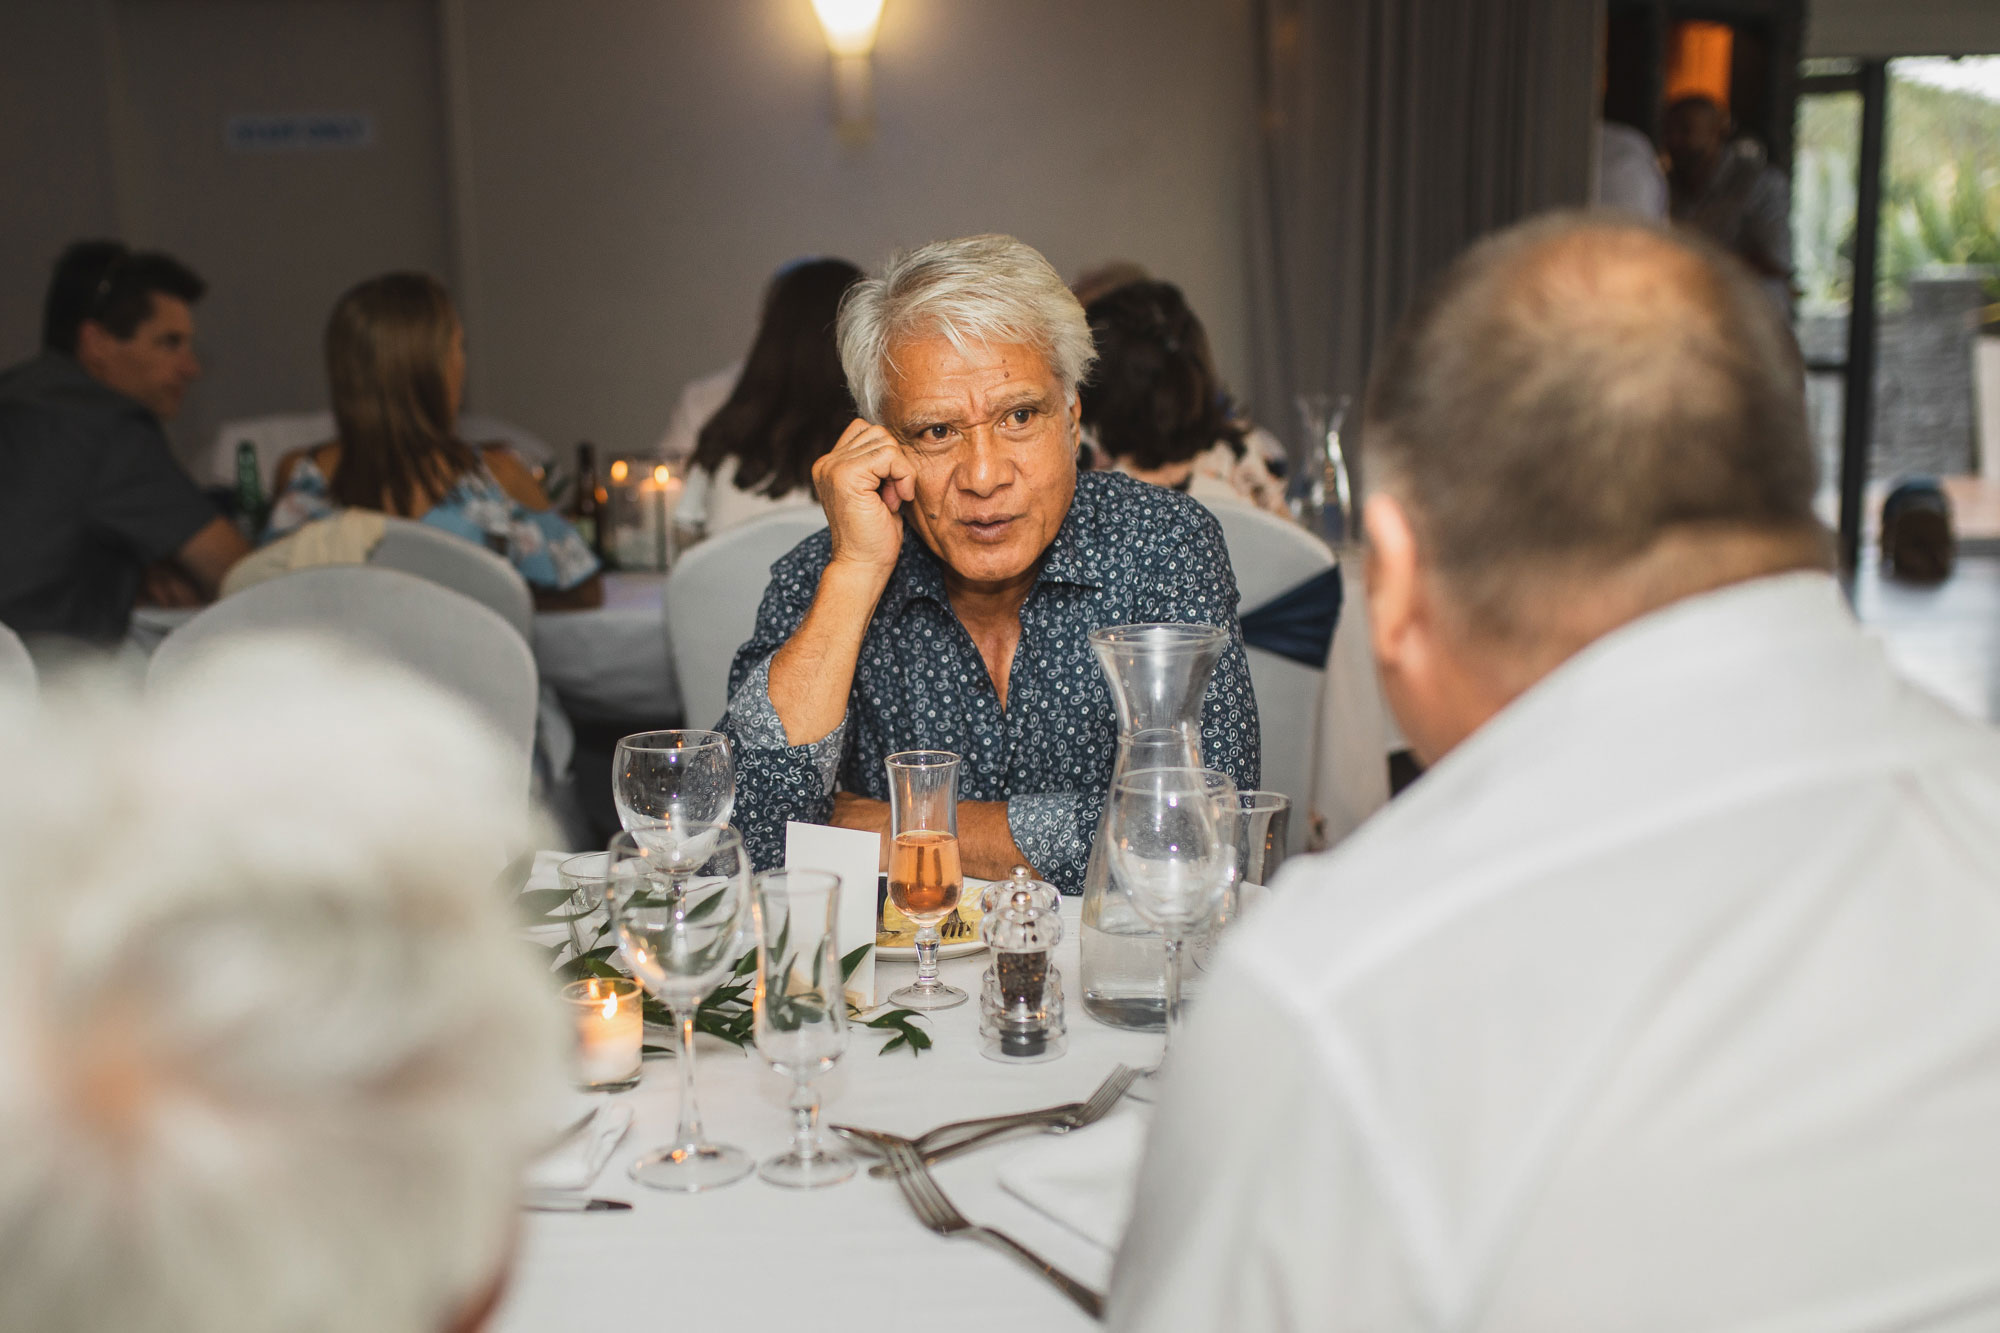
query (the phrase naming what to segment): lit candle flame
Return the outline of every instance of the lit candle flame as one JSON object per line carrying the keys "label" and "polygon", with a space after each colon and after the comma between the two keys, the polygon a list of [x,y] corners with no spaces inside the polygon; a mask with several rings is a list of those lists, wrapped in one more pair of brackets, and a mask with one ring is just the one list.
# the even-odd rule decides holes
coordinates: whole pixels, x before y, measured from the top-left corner
{"label": "lit candle flame", "polygon": [[615,1018],[618,1010],[618,997],[615,991],[607,995],[602,1011],[602,1016],[606,1021]]}
{"label": "lit candle flame", "polygon": [[656,484],[663,486],[669,481],[671,475],[669,466],[660,463],[653,471],[653,479]]}
{"label": "lit candle flame", "polygon": [[626,481],[629,474],[629,465],[623,458],[615,460],[611,463],[609,473],[611,481],[616,484],[622,484]]}

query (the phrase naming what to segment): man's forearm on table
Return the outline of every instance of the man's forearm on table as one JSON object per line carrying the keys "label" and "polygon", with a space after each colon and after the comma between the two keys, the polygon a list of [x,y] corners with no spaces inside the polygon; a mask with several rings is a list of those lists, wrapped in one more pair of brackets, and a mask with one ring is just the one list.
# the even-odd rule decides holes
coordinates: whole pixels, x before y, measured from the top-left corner
{"label": "man's forearm on table", "polygon": [[769,674],[769,697],[791,745],[807,744],[824,738],[838,726],[846,713],[861,645],[884,583],[874,572],[828,565],[805,618],[772,659]]}
{"label": "man's forearm on table", "polygon": [[[1016,845],[1008,818],[1008,803],[1001,802],[961,802],[959,806],[959,838],[962,869],[965,874],[984,879],[1006,879],[1016,865],[1029,865],[1028,857]],[[1031,873],[1039,877],[1039,872],[1030,864]]]}
{"label": "man's forearm on table", "polygon": [[[1016,845],[1008,821],[1008,803],[964,801],[958,804],[959,846],[962,872],[983,879],[1007,878],[1015,865],[1029,864],[1028,859]],[[842,791],[834,797],[831,821],[834,825],[876,832],[883,838],[883,866],[886,870],[891,831],[889,803]]]}

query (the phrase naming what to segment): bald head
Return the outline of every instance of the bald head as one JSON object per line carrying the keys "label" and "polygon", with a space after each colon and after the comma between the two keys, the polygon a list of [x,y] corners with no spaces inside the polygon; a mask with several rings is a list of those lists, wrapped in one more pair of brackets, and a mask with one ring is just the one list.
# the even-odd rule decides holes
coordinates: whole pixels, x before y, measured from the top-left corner
{"label": "bald head", "polygon": [[1801,363],[1790,335],[1741,265],[1698,242],[1639,224],[1560,216],[1517,227],[1469,250],[1408,317],[1382,358],[1369,391],[1362,443],[1371,635],[1387,698],[1419,756],[1434,761],[1534,682],[1593,639],[1672,601],[1764,574],[1825,565],[1826,537],[1811,510],[1816,475],[1804,418]]}
{"label": "bald head", "polygon": [[1474,247],[1450,271],[1398,331],[1370,388],[1362,454],[1369,483],[1404,500],[1426,559],[1478,630],[1504,638],[1534,632],[1553,584],[1618,571],[1672,537],[1683,544],[1748,532],[1807,542],[1816,561],[1820,531],[1811,509],[1816,473],[1804,416],[1802,368],[1791,336],[1741,266],[1696,241],[1643,226],[1563,216],[1519,227]]}

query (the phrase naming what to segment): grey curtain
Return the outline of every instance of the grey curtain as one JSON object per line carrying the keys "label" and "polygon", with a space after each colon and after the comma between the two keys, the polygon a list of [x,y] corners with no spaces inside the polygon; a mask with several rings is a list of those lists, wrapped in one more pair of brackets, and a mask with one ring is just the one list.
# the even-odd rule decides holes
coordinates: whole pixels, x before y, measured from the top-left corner
{"label": "grey curtain", "polygon": [[1585,202],[1592,164],[1602,0],[1252,0],[1259,100],[1259,151],[1249,227],[1255,407],[1260,419],[1298,450],[1303,442],[1292,403],[1301,390],[1351,394],[1358,406],[1375,349],[1422,286],[1474,238],[1533,213]]}

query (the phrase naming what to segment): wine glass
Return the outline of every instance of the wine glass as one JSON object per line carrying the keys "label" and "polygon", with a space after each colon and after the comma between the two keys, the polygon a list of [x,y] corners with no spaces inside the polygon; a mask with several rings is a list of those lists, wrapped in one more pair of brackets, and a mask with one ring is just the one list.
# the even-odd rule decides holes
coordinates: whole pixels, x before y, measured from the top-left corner
{"label": "wine glass", "polygon": [[1165,941],[1166,1042],[1163,1061],[1181,1024],[1182,956],[1185,943],[1220,906],[1231,883],[1234,860],[1224,809],[1235,800],[1235,786],[1225,773],[1193,768],[1154,768],[1129,771],[1113,784],[1104,813],[1112,875],[1140,918],[1161,931]]}
{"label": "wine glass", "polygon": [[617,834],[610,844],[608,897],[619,951],[634,977],[669,1010],[680,1030],[681,1091],[679,1121],[673,1142],[636,1160],[628,1172],[635,1181],[656,1188],[693,1192],[731,1183],[749,1173],[753,1162],[742,1149],[706,1141],[695,1097],[694,1017],[699,1004],[729,972],[737,956],[737,941],[750,901],[750,864],[738,832],[725,826],[695,823],[675,828],[647,825]]}
{"label": "wine glass", "polygon": [[812,1081],[832,1068],[847,1044],[845,989],[836,942],[840,877],[828,871],[780,869],[757,875],[752,898],[757,952],[757,978],[753,1001],[755,1046],[773,1068],[793,1080],[794,1137],[788,1150],[759,1164],[759,1175],[774,1184],[795,1188],[814,1188],[844,1182],[856,1172],[853,1157],[823,1139],[816,1130],[819,1102]]}
{"label": "wine glass", "polygon": [[690,823],[725,825],[734,811],[735,769],[729,741],[720,732],[693,730],[663,730],[628,735],[617,742],[612,769],[613,797],[622,827],[628,830],[648,824],[676,827]]}
{"label": "wine glass", "polygon": [[930,1011],[954,1007],[967,1001],[967,993],[938,981],[939,924],[957,907],[964,886],[956,831],[957,793],[961,756],[944,751],[911,751],[889,755],[885,761],[890,785],[892,840],[888,872],[890,901],[918,927],[914,941],[919,971],[915,982],[890,994],[890,1003],[915,1010]]}

